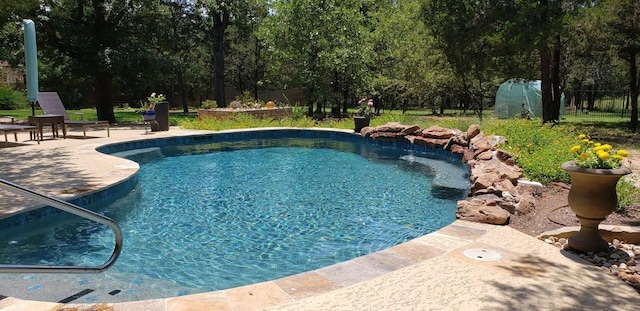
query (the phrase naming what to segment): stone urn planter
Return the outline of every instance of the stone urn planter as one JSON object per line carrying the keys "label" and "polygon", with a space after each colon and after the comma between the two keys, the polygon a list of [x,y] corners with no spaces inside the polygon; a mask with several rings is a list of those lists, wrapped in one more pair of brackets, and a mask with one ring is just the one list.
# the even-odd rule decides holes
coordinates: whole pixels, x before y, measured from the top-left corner
{"label": "stone urn planter", "polygon": [[598,225],[610,214],[614,211],[617,205],[617,199],[616,186],[619,179],[625,175],[630,174],[631,170],[627,167],[623,166],[615,169],[599,169],[581,168],[574,165],[575,161],[570,161],[562,164],[561,168],[567,172],[571,178],[571,188],[568,196],[568,200],[570,207],[576,215],[580,222],[580,231],[571,236],[568,240],[569,247],[584,252],[596,252],[607,250],[610,245],[600,236]]}
{"label": "stone urn planter", "polygon": [[354,122],[355,126],[354,131],[359,134],[362,129],[363,128],[369,126],[370,122],[370,118],[359,116],[354,116]]}

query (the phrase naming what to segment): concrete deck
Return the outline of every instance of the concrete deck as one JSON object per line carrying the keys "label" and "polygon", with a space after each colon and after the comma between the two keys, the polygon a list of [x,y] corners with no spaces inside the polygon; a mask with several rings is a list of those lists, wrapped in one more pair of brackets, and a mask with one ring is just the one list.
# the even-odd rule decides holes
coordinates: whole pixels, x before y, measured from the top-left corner
{"label": "concrete deck", "polygon": [[[508,227],[458,221],[436,232],[386,250],[336,265],[276,280],[220,291],[162,299],[121,303],[83,304],[31,301],[14,298],[0,291],[0,310],[298,310],[637,310],[640,305],[640,295],[632,288],[613,276],[571,254]],[[94,148],[102,144],[120,141],[193,134],[198,132],[172,128],[167,132],[150,133],[141,128],[112,127],[110,139],[106,137],[106,132],[98,130],[88,133],[89,138],[83,140],[81,132],[71,132],[67,139],[44,140],[39,146],[35,141],[26,141],[28,134],[19,134],[20,141],[0,149],[0,176],[4,179],[52,195],[64,198],[100,189],[124,179],[138,169],[128,161],[97,153]],[[31,207],[35,203],[18,199],[0,190],[0,217]]]}

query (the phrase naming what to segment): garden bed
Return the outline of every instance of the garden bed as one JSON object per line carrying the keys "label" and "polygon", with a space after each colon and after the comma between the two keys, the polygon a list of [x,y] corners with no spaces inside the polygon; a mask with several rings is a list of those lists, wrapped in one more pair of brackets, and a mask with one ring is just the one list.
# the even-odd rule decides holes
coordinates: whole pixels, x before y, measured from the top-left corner
{"label": "garden bed", "polygon": [[228,119],[233,117],[239,114],[245,114],[250,115],[257,118],[283,118],[292,115],[292,107],[285,107],[283,108],[272,108],[250,109],[245,109],[241,108],[239,109],[225,108],[207,109],[198,109],[198,118],[201,119],[205,118],[224,119]]}

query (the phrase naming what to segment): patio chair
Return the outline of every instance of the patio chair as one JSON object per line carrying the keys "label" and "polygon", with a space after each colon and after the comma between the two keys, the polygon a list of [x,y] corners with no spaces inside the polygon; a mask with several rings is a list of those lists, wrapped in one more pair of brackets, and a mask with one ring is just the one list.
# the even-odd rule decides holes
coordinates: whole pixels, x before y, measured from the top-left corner
{"label": "patio chair", "polygon": [[64,130],[65,132],[68,125],[75,126],[81,126],[83,130],[83,138],[86,138],[86,127],[97,127],[106,126],[107,132],[107,136],[110,137],[109,126],[109,121],[94,121],[84,120],[82,115],[80,120],[71,120],[57,92],[38,92],[38,102],[44,114],[51,115],[62,115],[64,118]]}

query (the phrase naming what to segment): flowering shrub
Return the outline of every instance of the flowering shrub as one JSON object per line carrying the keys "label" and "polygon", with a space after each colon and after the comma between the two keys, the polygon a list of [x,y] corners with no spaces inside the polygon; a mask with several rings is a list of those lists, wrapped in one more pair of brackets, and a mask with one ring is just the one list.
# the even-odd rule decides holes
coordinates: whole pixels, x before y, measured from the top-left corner
{"label": "flowering shrub", "polygon": [[365,98],[361,98],[358,103],[359,107],[356,113],[357,116],[359,116],[367,118],[373,118],[375,115],[375,113],[373,105],[373,99],[369,99],[368,102]]}
{"label": "flowering shrub", "polygon": [[578,145],[574,145],[571,149],[571,153],[574,154],[576,160],[575,165],[582,168],[605,169],[611,169],[620,167],[624,158],[628,156],[628,152],[622,149],[614,151],[612,146],[608,144],[602,144],[591,140],[589,136],[581,133],[578,137],[581,143]]}
{"label": "flowering shrub", "polygon": [[166,99],[166,97],[162,94],[155,95],[157,94],[154,91],[147,99],[150,104],[150,105],[152,108],[151,109],[159,102],[165,101]]}

